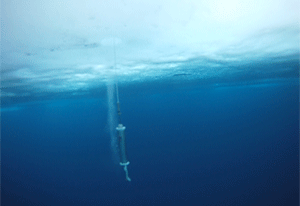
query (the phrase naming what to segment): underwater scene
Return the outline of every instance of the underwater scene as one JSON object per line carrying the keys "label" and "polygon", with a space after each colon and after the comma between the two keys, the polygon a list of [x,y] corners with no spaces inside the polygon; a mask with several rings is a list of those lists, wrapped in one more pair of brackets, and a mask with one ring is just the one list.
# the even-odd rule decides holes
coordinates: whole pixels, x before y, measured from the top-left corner
{"label": "underwater scene", "polygon": [[137,0],[62,0],[41,1],[1,0],[1,206],[166,206],[170,205],[207,206],[297,206],[299,202],[299,70],[300,51],[299,0],[214,0],[210,1],[192,0],[141,1]]}

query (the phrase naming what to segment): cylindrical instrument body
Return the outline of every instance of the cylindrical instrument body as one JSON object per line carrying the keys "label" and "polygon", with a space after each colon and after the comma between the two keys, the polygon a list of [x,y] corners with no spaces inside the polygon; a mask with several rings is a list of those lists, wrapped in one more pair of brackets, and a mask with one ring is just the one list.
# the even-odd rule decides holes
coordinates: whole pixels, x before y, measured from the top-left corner
{"label": "cylindrical instrument body", "polygon": [[126,144],[125,139],[125,129],[126,127],[121,124],[120,123],[116,129],[118,132],[119,149],[120,157],[120,164],[122,165],[129,164],[129,162],[127,158]]}

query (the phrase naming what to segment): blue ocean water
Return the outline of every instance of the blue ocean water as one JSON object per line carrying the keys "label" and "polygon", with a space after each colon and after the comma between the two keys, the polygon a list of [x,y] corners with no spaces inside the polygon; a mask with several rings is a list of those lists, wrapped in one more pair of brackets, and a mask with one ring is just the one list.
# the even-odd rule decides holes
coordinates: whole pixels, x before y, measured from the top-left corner
{"label": "blue ocean water", "polygon": [[[8,206],[172,206],[299,206],[299,83],[300,37],[299,16],[300,0],[261,1],[213,0],[208,1],[194,0],[153,0],[149,1],[129,0],[50,0],[2,0],[0,4],[1,12],[0,57],[1,139],[0,143],[1,153],[1,205]],[[117,115],[117,101],[120,96],[121,118]],[[117,123],[122,123],[126,128],[126,145],[122,132],[123,127]],[[125,178],[127,160],[126,153],[130,162],[128,166],[129,178]]]}
{"label": "blue ocean water", "polygon": [[126,181],[123,168],[119,166],[117,156],[111,149],[111,143],[107,118],[108,114],[107,96],[105,91],[95,91],[94,95],[80,96],[73,98],[51,97],[40,99],[29,99],[17,102],[7,101],[2,108],[1,116],[2,166],[2,206],[22,206],[37,205],[54,206],[99,205],[104,206],[123,205],[135,206],[196,205],[210,206],[233,205],[257,205],[288,206],[299,205],[299,78],[276,78],[260,81],[246,81],[239,79],[233,82],[221,83],[221,80],[203,84],[200,79],[191,82],[177,80],[178,75],[168,82],[151,82],[134,85],[119,84],[122,120],[126,127],[127,151],[130,164],[128,168],[132,182]]}

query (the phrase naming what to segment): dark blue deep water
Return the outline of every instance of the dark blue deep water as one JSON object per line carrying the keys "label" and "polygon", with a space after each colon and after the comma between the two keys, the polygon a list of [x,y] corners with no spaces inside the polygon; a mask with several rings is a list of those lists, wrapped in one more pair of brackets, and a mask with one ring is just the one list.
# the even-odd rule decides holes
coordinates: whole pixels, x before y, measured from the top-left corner
{"label": "dark blue deep water", "polygon": [[120,85],[120,97],[123,123],[126,127],[127,151],[130,162],[128,169],[132,182],[126,182],[124,172],[111,150],[107,116],[108,107],[105,93],[98,96],[71,99],[55,98],[37,101],[29,100],[2,108],[1,118],[2,160],[2,206],[81,206],[85,205],[118,206],[164,206],[168,205],[225,206],[239,205],[248,206],[256,205],[269,206],[299,206],[299,85],[297,79],[288,80],[275,80],[257,83],[213,84],[200,85],[200,80],[192,84],[168,83],[157,86],[157,83],[130,86]]}

